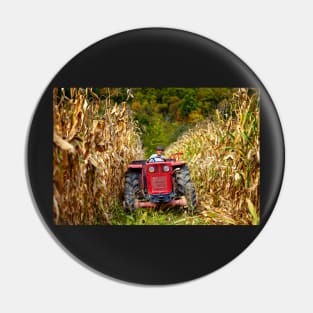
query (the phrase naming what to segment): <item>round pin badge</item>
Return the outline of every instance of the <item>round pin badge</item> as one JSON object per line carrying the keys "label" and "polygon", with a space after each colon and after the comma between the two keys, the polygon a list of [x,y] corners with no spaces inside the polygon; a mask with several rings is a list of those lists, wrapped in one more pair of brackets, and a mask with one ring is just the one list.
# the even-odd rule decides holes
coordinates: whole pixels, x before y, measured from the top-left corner
{"label": "round pin badge", "polygon": [[220,268],[235,258],[250,244],[263,228],[273,210],[281,187],[284,168],[284,144],[281,126],[275,107],[266,89],[250,68],[234,54],[219,44],[199,35],[180,30],[160,28],[148,28],[123,32],[100,41],[84,50],[65,65],[46,88],[33,116],[28,139],[28,175],[34,199],[46,225],[65,249],[89,267],[108,276],[125,281],[144,284],[168,284],[188,281],[210,273]]}

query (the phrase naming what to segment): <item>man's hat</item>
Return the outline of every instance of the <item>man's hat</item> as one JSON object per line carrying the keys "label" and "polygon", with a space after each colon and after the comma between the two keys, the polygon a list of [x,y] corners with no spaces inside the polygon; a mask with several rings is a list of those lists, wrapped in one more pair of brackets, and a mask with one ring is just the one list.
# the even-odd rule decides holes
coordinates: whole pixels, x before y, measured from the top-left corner
{"label": "man's hat", "polygon": [[164,150],[163,146],[157,146],[156,150],[159,150],[164,151]]}

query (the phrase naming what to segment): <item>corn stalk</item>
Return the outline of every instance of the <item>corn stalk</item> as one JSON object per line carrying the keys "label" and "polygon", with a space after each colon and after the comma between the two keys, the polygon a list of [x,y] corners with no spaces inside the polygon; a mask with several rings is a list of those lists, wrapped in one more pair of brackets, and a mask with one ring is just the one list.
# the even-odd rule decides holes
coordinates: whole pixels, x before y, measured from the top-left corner
{"label": "corn stalk", "polygon": [[72,225],[83,224],[89,225],[110,223],[111,206],[121,205],[121,196],[123,192],[123,178],[129,162],[142,157],[142,151],[138,128],[133,120],[125,102],[120,104],[113,103],[110,97],[112,90],[105,88],[104,97],[100,98],[91,88],[72,88],[68,90],[55,88],[53,92],[53,118],[54,122],[53,151],[53,204],[54,220],[56,224],[68,224]]}

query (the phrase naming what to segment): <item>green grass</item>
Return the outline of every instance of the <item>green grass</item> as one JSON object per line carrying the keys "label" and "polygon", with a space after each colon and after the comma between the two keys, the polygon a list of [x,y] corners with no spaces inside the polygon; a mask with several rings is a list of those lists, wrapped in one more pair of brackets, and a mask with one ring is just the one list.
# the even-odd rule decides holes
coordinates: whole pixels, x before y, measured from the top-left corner
{"label": "green grass", "polygon": [[126,212],[122,207],[118,206],[111,210],[111,224],[114,225],[204,225],[208,225],[209,223],[207,218],[203,216],[197,214],[193,215],[188,214],[187,210],[178,207],[162,208],[140,208],[135,211],[131,212]]}

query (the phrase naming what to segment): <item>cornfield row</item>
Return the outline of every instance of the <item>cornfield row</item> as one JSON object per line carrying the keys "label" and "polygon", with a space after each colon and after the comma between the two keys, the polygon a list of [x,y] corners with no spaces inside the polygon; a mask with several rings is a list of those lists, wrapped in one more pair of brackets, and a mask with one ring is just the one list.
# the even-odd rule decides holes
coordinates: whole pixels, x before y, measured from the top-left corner
{"label": "cornfield row", "polygon": [[122,178],[127,168],[128,163],[132,160],[142,158],[142,151],[138,130],[125,103],[117,104],[111,100],[110,95],[114,90],[106,89],[105,97],[100,99],[91,88],[71,88],[66,90],[62,88],[55,88],[53,95],[54,140],[53,149],[53,204],[54,220],[56,224],[68,224],[72,225],[83,224],[89,225],[110,223],[111,217],[109,208],[120,202],[124,187]]}
{"label": "cornfield row", "polygon": [[[128,164],[131,160],[143,158],[143,154],[138,129],[125,102],[120,104],[113,103],[111,96],[117,89],[102,89],[102,99],[90,88],[79,88],[61,89],[55,88],[53,96],[54,139],[53,150],[53,208],[55,224],[84,225],[109,224],[114,220],[114,208],[120,208],[124,189],[123,178]],[[230,103],[223,103],[225,109],[217,111],[215,118],[199,125],[186,133],[166,150],[166,155],[182,151],[183,157],[188,163],[192,178],[196,186],[199,203],[195,217],[187,217],[202,224],[259,224],[260,216],[259,182],[260,178],[259,127],[259,96],[254,90],[238,89]]]}
{"label": "cornfield row", "polygon": [[166,156],[179,151],[183,151],[183,157],[188,163],[192,179],[196,187],[199,203],[198,212],[208,224],[260,224],[260,201],[259,192],[260,170],[259,113],[259,97],[257,93],[247,89],[240,89],[234,95],[232,101],[225,106],[229,109],[223,116],[217,110],[215,119],[201,124],[187,132],[166,150]]}

